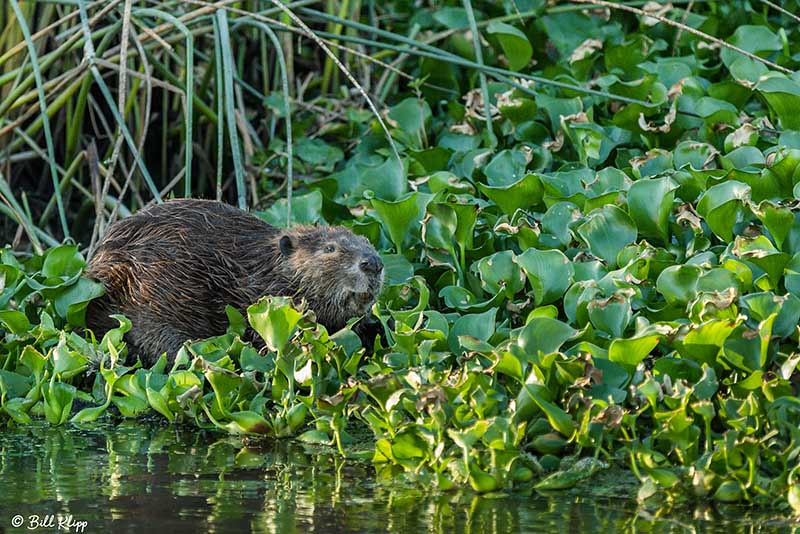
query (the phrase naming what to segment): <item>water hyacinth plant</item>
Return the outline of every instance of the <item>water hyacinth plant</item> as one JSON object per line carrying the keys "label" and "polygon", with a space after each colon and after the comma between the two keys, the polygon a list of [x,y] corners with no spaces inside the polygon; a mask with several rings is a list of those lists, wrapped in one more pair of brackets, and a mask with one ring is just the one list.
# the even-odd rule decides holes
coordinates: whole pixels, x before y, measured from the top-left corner
{"label": "water hyacinth plant", "polygon": [[[0,13],[0,230],[7,245],[0,257],[0,425],[24,425],[42,417],[54,425],[155,414],[169,422],[330,446],[346,457],[368,457],[379,471],[447,489],[467,485],[477,492],[566,489],[610,466],[630,470],[640,481],[639,499],[654,506],[691,499],[752,503],[800,514],[800,400],[798,394],[800,298],[800,45],[797,1],[778,6],[765,1],[644,3],[570,2],[348,2],[69,0],[11,2]],[[369,355],[351,330],[328,332],[288,298],[267,297],[242,312],[229,308],[226,335],[187,343],[170,367],[165,356],[149,370],[140,366],[124,342],[128,319],[100,339],[84,328],[84,311],[103,287],[81,276],[87,256],[112,221],[171,195],[219,198],[250,208],[270,224],[343,224],[372,241],[386,265],[386,288],[374,311],[391,330]],[[267,345],[261,352],[242,339],[251,327]]]}

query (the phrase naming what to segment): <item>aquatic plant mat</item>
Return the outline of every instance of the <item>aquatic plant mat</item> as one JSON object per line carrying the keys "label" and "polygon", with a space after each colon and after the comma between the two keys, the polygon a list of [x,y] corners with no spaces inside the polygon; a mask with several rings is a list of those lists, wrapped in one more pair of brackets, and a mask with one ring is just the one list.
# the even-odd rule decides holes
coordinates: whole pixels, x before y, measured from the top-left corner
{"label": "aquatic plant mat", "polygon": [[[444,492],[389,476],[376,477],[371,462],[343,458],[334,451],[290,441],[233,436],[141,417],[116,423],[107,421],[54,427],[41,421],[0,431],[0,469],[5,491],[0,492],[0,512],[5,527],[16,519],[22,530],[45,520],[46,513],[65,523],[69,516],[76,525],[70,532],[131,531],[156,524],[161,529],[184,531],[188,522],[206,530],[245,531],[257,533],[331,531],[354,534],[416,531],[443,534],[468,531],[495,534],[523,532],[560,532],[565,528],[586,533],[621,532],[684,532],[693,526],[706,532],[789,531],[793,523],[773,512],[744,504],[716,504],[700,502],[653,514],[633,499],[637,483],[630,471],[623,468],[607,470],[569,490],[543,493],[527,490],[488,495],[476,494],[467,488]],[[32,453],[42,461],[30,461]]]}
{"label": "aquatic plant mat", "polygon": [[[738,502],[771,508],[788,517],[800,512],[800,403],[798,387],[800,300],[800,4],[759,1],[646,3],[445,2],[421,6],[404,2],[203,2],[91,1],[11,2],[0,11],[0,208],[5,248],[0,255],[0,424],[10,428],[46,422],[69,427],[99,420],[151,416],[204,429],[291,439],[371,462],[379,474],[445,492],[468,489],[482,494],[558,490],[594,480],[608,468],[627,470],[635,479],[640,502],[655,509],[684,502]],[[386,265],[386,287],[374,311],[390,331],[368,355],[353,331],[327,332],[285,298],[265,298],[242,313],[230,309],[227,335],[187,344],[174,363],[142,368],[123,342],[128,320],[99,340],[83,328],[85,307],[103,288],[82,276],[86,257],[109,223],[163,197],[182,194],[238,202],[272,224],[344,224],[373,241]],[[267,345],[261,352],[241,339],[251,327]]]}

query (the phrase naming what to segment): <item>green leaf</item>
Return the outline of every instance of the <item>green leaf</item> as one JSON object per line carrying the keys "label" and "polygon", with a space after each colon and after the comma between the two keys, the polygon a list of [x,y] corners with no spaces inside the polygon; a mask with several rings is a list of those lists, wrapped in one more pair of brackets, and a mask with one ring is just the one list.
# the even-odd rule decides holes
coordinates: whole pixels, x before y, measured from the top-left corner
{"label": "green leaf", "polygon": [[532,56],[532,47],[526,36],[522,31],[511,25],[497,21],[492,21],[487,28],[487,33],[496,37],[500,43],[502,48],[509,63],[510,70],[517,71],[528,65]]}
{"label": "green leaf", "polygon": [[618,291],[608,298],[596,298],[588,303],[587,308],[590,320],[595,329],[608,333],[614,338],[621,338],[632,317],[630,297],[623,291]]}
{"label": "green leaf", "polygon": [[800,298],[791,294],[779,296],[771,292],[745,294],[739,299],[742,307],[754,321],[761,322],[773,314],[777,314],[773,327],[773,335],[780,337],[787,337],[794,333],[800,320]]}
{"label": "green leaf", "polygon": [[104,405],[93,407],[88,407],[81,410],[74,415],[70,420],[71,422],[78,423],[84,423],[96,421],[108,408],[108,405]]}
{"label": "green leaf", "polygon": [[515,182],[505,185],[492,186],[479,183],[477,185],[481,192],[488,198],[500,207],[502,211],[510,216],[520,209],[530,209],[541,204],[543,193],[543,189],[538,175],[534,174],[526,174],[524,177]]}
{"label": "green leaf", "polygon": [[800,85],[795,81],[779,75],[763,78],[756,86],[756,90],[762,95],[769,105],[772,110],[779,119],[784,129],[791,129],[795,130],[800,129],[800,114],[797,113],[798,106],[800,106]]}
{"label": "green leaf", "polygon": [[577,232],[594,255],[605,260],[608,265],[617,266],[617,255],[622,248],[636,241],[637,231],[635,224],[627,214],[616,206],[609,205],[592,212],[587,216],[588,220],[577,228]]}
{"label": "green leaf", "polygon": [[578,331],[559,320],[547,317],[536,317],[526,324],[524,328],[519,332],[518,344],[527,354],[535,355],[539,353],[544,354],[548,354],[559,350],[564,343],[577,335]]}
{"label": "green leaf", "polygon": [[660,340],[660,336],[656,335],[644,335],[646,336],[635,337],[624,339],[619,338],[612,341],[609,347],[609,360],[613,362],[619,363],[629,368],[634,368],[649,355],[652,350],[657,346]]}
{"label": "green leaf", "polygon": [[387,116],[397,124],[398,128],[393,135],[397,135],[401,141],[413,148],[421,149],[427,146],[427,124],[430,122],[432,113],[428,104],[425,100],[414,98],[406,98],[399,103],[391,107]]}
{"label": "green leaf", "polygon": [[402,284],[414,277],[414,270],[413,266],[405,257],[400,254],[381,254],[381,258],[384,265],[384,270],[385,282],[387,285]]}
{"label": "green leaf", "polygon": [[459,340],[459,336],[466,335],[476,338],[482,341],[486,341],[491,337],[495,330],[495,319],[497,312],[497,308],[492,308],[483,313],[464,315],[456,320],[451,329],[448,337],[448,341],[451,351],[459,354],[461,345]]}
{"label": "green leaf", "polygon": [[226,333],[242,336],[244,336],[247,327],[247,323],[242,313],[232,306],[226,304],[225,311],[229,325]]}
{"label": "green leaf", "polygon": [[84,259],[78,250],[78,245],[62,245],[51,249],[46,253],[42,269],[42,275],[46,278],[60,278],[65,279],[79,275],[86,264]]}
{"label": "green leaf", "polygon": [[502,150],[488,163],[484,169],[484,173],[487,178],[489,186],[496,187],[506,187],[520,182],[526,175],[527,159],[521,150]]}
{"label": "green leaf", "polygon": [[0,323],[2,323],[7,330],[14,334],[26,334],[30,329],[31,325],[25,314],[17,310],[0,310]]}
{"label": "green leaf", "polygon": [[491,255],[484,257],[473,265],[474,269],[479,273],[481,281],[481,287],[490,294],[495,295],[502,292],[509,298],[513,298],[514,295],[524,287],[524,277],[519,267],[515,261],[515,254],[511,251],[502,251]]}
{"label": "green leaf", "polygon": [[42,372],[47,362],[43,355],[31,345],[26,345],[19,358],[19,362],[29,369],[34,376],[38,378],[42,376]]}
{"label": "green leaf", "polygon": [[270,350],[281,354],[284,348],[293,334],[302,314],[293,308],[291,299],[287,297],[267,297],[248,307],[247,312],[249,323],[266,343]]}
{"label": "green leaf", "polygon": [[531,248],[514,258],[514,262],[520,266],[526,275],[533,289],[534,301],[537,306],[554,302],[561,298],[573,281],[574,271],[573,265],[561,251],[555,250],[540,250]]}
{"label": "green leaf", "polygon": [[718,389],[719,383],[713,367],[707,365],[703,365],[703,375],[700,381],[697,382],[694,387],[694,394],[698,399],[702,401],[711,399]]}
{"label": "green leaf", "polygon": [[725,242],[733,240],[733,227],[741,213],[743,203],[750,199],[750,187],[739,181],[731,180],[710,187],[702,196],[698,202],[697,207],[698,213],[704,217],[710,229]]}
{"label": "green leaf", "polygon": [[548,401],[542,396],[541,391],[544,387],[540,385],[528,383],[524,385],[521,394],[524,392],[544,413],[554,430],[559,432],[568,439],[572,438],[577,426],[570,416],[560,408]]}
{"label": "green leaf", "polygon": [[50,423],[54,425],[59,425],[64,423],[69,417],[74,399],[77,391],[75,387],[67,383],[51,381],[42,385],[42,393],[44,404],[44,410],[45,416]]}
{"label": "green leaf", "polygon": [[[769,289],[776,289],[783,274],[785,268],[791,259],[789,255],[785,253],[778,252],[770,241],[764,235],[751,238],[740,236],[736,236],[732,249],[733,254],[743,260],[755,265],[766,273],[768,280]],[[763,289],[767,289],[764,284],[756,284]]]}
{"label": "green leaf", "polygon": [[668,242],[668,230],[669,218],[678,185],[669,177],[653,179],[641,179],[633,183],[628,192],[628,206],[629,212],[642,236],[658,238],[663,242]]}
{"label": "green leaf", "polygon": [[396,201],[387,201],[376,198],[371,199],[372,206],[375,210],[378,219],[380,220],[395,246],[398,253],[403,251],[403,245],[414,229],[418,228],[426,207],[432,198],[432,195],[415,192],[408,194]]}
{"label": "green leaf", "polygon": [[424,458],[427,454],[427,447],[425,441],[418,435],[416,431],[409,430],[400,433],[396,436],[392,444],[392,452],[395,458],[402,459]]}
{"label": "green leaf", "polygon": [[427,206],[427,211],[428,215],[423,223],[422,232],[422,238],[426,245],[430,247],[442,249],[449,252],[455,263],[459,263],[455,253],[454,236],[457,228],[458,220],[456,212],[446,203],[430,202]]}
{"label": "green leaf", "polygon": [[105,293],[104,286],[97,282],[81,277],[76,283],[70,286],[56,296],[54,300],[55,308],[59,316],[67,320],[71,325],[82,327],[86,326],[85,321],[85,311],[90,301],[101,296]]}
{"label": "green leaf", "polygon": [[7,397],[13,398],[25,396],[31,388],[30,378],[14,372],[4,370],[0,370],[0,399]]}
{"label": "green leaf", "polygon": [[258,413],[251,411],[239,411],[226,414],[232,420],[227,426],[228,430],[235,433],[269,434],[272,430],[268,422]]}
{"label": "green leaf", "polygon": [[[299,159],[316,167],[317,169],[331,172],[336,164],[344,158],[344,153],[340,148],[329,144],[320,138],[310,138],[304,136],[295,141],[294,153]],[[282,103],[276,109],[283,109]]]}
{"label": "green leaf", "polygon": [[435,20],[449,29],[459,29],[468,27],[469,23],[465,9],[461,7],[455,7],[447,6],[433,11],[433,18]]}
{"label": "green leaf", "polygon": [[761,221],[769,232],[773,239],[777,248],[782,249],[785,240],[794,225],[794,215],[789,208],[781,206],[769,201],[762,201],[757,208],[753,210],[756,215]]}
{"label": "green leaf", "polygon": [[703,272],[701,268],[695,265],[687,264],[683,265],[676,265],[670,266],[663,270],[656,280],[656,286],[657,290],[666,300],[670,304],[677,306],[684,306],[696,296],[698,280]]}
{"label": "green leaf", "polygon": [[[296,195],[292,197],[291,210],[291,220],[292,224],[317,224],[322,218],[322,214],[323,196],[321,190],[315,189],[303,195]],[[285,228],[289,224],[288,203],[286,199],[282,198],[274,202],[270,208],[262,212],[254,213],[260,218],[268,223],[278,227]]]}
{"label": "green leaf", "polygon": [[67,347],[66,339],[63,335],[58,344],[53,350],[50,356],[53,366],[53,373],[62,379],[66,379],[76,375],[84,370],[88,367],[88,358],[78,352],[72,351]]}

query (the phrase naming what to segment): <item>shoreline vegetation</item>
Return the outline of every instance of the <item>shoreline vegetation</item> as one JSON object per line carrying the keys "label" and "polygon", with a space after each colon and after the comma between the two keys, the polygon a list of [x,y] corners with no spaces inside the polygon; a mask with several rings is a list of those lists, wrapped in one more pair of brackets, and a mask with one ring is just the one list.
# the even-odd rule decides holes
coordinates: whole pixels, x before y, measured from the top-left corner
{"label": "shoreline vegetation", "polygon": [[[377,469],[446,491],[460,487],[483,493],[569,489],[610,468],[626,470],[639,481],[637,500],[653,510],[694,501],[750,503],[790,517],[800,514],[800,401],[798,395],[800,352],[800,4],[758,0],[641,2],[515,0],[507,2],[299,1],[11,0],[0,9],[0,243],[0,404],[0,426],[27,425],[42,418],[55,426],[148,415],[228,433],[293,439],[371,461]],[[341,224],[370,239],[387,268],[385,289],[373,313],[395,325],[388,340],[367,356],[353,331],[328,332],[287,298],[269,297],[253,304],[244,315],[230,308],[227,334],[186,344],[171,367],[164,358],[147,370],[126,356],[127,318],[100,340],[83,327],[86,306],[103,288],[80,275],[108,225],[155,201],[182,196],[219,199],[249,210],[273,225]],[[241,339],[252,327],[268,347],[260,352]]]}

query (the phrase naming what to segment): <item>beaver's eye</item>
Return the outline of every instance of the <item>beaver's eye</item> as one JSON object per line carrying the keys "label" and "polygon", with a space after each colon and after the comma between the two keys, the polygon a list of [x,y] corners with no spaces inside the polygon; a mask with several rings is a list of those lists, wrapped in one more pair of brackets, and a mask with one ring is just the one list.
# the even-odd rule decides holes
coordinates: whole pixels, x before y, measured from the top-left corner
{"label": "beaver's eye", "polygon": [[328,244],[323,249],[325,253],[331,253],[335,252],[336,248],[333,244]]}

